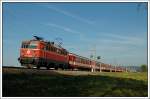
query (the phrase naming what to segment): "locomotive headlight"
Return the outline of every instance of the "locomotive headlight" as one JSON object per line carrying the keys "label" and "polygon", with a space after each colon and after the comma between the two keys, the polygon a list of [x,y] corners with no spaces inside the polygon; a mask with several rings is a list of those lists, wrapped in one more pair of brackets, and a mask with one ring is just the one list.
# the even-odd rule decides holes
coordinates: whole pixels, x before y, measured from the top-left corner
{"label": "locomotive headlight", "polygon": [[27,54],[30,54],[30,50],[27,50]]}

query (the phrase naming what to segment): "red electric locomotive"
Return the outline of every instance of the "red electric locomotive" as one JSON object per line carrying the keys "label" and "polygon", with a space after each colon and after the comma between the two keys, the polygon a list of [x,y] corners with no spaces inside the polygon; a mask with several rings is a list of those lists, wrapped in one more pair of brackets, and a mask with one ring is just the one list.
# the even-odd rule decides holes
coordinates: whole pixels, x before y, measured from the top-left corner
{"label": "red electric locomotive", "polygon": [[48,70],[51,66],[52,67],[56,69],[61,68],[68,68],[68,51],[65,49],[61,47],[56,46],[54,43],[55,42],[47,42],[42,39],[42,38],[35,36],[34,35],[35,39],[26,41],[23,41],[22,44],[20,51],[20,55],[19,59],[18,59],[22,66],[23,65],[29,67],[27,68],[32,68],[33,66],[37,66],[35,67],[40,68],[42,66],[47,67]]}

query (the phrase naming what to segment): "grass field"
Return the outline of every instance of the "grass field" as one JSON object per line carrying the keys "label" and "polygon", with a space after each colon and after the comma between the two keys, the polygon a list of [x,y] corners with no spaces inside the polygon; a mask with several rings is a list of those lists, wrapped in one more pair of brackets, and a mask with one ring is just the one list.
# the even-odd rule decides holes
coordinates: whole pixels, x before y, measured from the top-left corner
{"label": "grass field", "polygon": [[11,97],[15,96],[16,97],[20,96],[33,97],[31,96],[38,97],[89,97],[118,97],[122,96],[127,97],[147,97],[148,95],[147,74],[148,73],[119,73],[111,72],[113,73],[107,72],[99,72],[93,73],[89,72],[73,71],[62,71],[42,70],[28,70],[8,69],[3,69],[3,81],[2,87],[3,97],[7,97],[11,96]]}

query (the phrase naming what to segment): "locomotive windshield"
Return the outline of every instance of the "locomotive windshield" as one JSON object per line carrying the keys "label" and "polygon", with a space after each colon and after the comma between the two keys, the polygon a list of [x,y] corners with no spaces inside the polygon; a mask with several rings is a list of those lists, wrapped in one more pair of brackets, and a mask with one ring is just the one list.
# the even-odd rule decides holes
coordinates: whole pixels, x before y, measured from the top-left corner
{"label": "locomotive windshield", "polygon": [[26,48],[35,49],[37,48],[37,42],[33,42],[33,41],[29,43],[24,43],[22,44],[22,48]]}
{"label": "locomotive windshield", "polygon": [[37,45],[33,44],[29,44],[28,47],[29,48],[33,49],[37,48]]}
{"label": "locomotive windshield", "polygon": [[29,43],[28,48],[34,49],[37,48],[37,42],[32,41],[31,43],[30,41],[30,45]]}

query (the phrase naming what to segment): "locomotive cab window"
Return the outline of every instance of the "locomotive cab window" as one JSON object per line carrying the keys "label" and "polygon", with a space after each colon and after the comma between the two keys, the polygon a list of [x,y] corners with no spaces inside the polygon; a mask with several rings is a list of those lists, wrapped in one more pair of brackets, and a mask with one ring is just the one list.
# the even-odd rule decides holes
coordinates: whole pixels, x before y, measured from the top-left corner
{"label": "locomotive cab window", "polygon": [[28,44],[24,43],[23,43],[21,47],[22,48],[28,48]]}
{"label": "locomotive cab window", "polygon": [[35,49],[37,48],[37,42],[31,42],[28,46],[28,48]]}
{"label": "locomotive cab window", "polygon": [[37,48],[37,46],[35,45],[31,45],[31,44],[27,47],[33,49]]}

